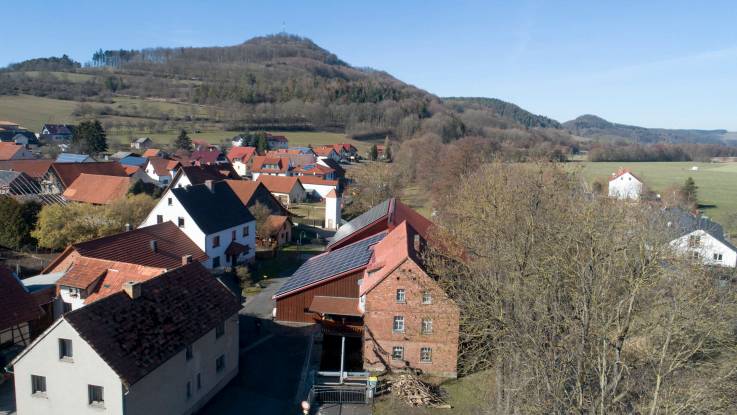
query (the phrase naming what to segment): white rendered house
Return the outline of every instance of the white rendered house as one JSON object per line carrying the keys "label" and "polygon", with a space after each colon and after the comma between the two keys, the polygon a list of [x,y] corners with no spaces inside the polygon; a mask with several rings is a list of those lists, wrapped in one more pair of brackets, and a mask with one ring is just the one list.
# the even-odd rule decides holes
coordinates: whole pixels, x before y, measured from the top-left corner
{"label": "white rendered house", "polygon": [[643,182],[640,180],[627,169],[620,169],[617,173],[612,176],[609,181],[608,190],[609,197],[620,199],[625,199],[638,200],[643,192]]}
{"label": "white rendered house", "polygon": [[[18,413],[62,415],[94,414],[134,415],[153,414],[193,414],[237,375],[239,354],[238,323],[239,300],[198,263],[191,263],[145,282],[128,284],[124,290],[85,307],[68,313],[58,320],[11,362],[15,383],[15,399]],[[200,305],[203,300],[218,306],[203,309]]]}
{"label": "white rendered house", "polygon": [[668,226],[676,231],[676,237],[669,244],[674,251],[680,254],[702,262],[707,265],[713,265],[733,268],[737,267],[737,248],[725,237],[723,229],[720,225],[702,216],[696,216],[681,209],[673,208],[666,211],[669,220]]}
{"label": "white rendered house", "polygon": [[255,219],[226,182],[215,182],[209,180],[202,184],[168,189],[140,226],[144,227],[169,221],[176,225],[210,258],[203,263],[208,269],[219,269],[226,266],[232,266],[246,262],[252,262],[255,258]]}

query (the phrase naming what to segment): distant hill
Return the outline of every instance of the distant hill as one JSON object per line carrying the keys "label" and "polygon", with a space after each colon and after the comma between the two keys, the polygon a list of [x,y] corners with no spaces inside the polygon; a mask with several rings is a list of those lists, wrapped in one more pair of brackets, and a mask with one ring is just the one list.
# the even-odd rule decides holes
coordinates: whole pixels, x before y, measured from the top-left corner
{"label": "distant hill", "polygon": [[600,141],[622,141],[641,144],[666,143],[675,143],[725,144],[733,136],[725,130],[668,129],[656,128],[647,128],[622,124],[613,123],[595,115],[583,115],[573,120],[565,122],[561,125],[575,135]]}
{"label": "distant hill", "polygon": [[469,109],[484,109],[489,110],[500,118],[506,119],[528,128],[561,128],[561,124],[557,121],[542,115],[536,115],[514,104],[495,98],[471,97],[450,97],[443,98],[443,102],[460,112]]}

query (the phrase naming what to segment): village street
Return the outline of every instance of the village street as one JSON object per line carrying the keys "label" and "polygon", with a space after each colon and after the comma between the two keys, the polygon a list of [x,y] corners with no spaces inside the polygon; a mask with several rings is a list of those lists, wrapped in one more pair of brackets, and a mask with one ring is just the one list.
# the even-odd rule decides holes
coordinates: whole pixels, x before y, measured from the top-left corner
{"label": "village street", "polygon": [[201,410],[199,414],[280,414],[299,413],[299,400],[296,396],[302,380],[304,366],[308,351],[311,327],[290,327],[274,324],[270,318],[274,303],[271,297],[288,278],[277,278],[258,294],[248,299],[240,314],[241,345],[240,370],[236,378]]}

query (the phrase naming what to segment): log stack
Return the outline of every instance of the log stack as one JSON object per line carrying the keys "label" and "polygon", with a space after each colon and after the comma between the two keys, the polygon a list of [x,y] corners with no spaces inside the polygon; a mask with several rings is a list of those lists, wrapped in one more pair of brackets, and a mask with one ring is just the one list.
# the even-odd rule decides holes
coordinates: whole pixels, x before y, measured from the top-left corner
{"label": "log stack", "polygon": [[415,375],[410,373],[403,373],[386,380],[389,383],[392,394],[398,397],[409,406],[420,407],[444,408],[451,409],[450,405],[446,403],[442,396],[442,392],[439,387],[424,382]]}

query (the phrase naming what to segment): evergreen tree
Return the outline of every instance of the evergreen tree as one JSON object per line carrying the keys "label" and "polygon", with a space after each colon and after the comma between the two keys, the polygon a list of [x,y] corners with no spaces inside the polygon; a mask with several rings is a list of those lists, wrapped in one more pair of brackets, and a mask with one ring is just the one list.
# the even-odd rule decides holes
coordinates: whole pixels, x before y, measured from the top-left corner
{"label": "evergreen tree", "polygon": [[186,131],[183,128],[175,141],[175,146],[177,149],[190,150],[192,149],[192,142]]}
{"label": "evergreen tree", "polygon": [[256,134],[256,147],[257,151],[259,154],[263,154],[269,149],[268,146],[268,141],[265,134],[262,132]]}
{"label": "evergreen tree", "polygon": [[76,127],[73,142],[74,146],[77,151],[93,154],[98,154],[107,151],[108,147],[106,133],[100,122],[97,120],[92,121],[83,121]]}
{"label": "evergreen tree", "polygon": [[373,161],[377,160],[378,156],[378,150],[376,145],[374,144],[373,144],[370,149],[369,152],[369,160]]}
{"label": "evergreen tree", "polygon": [[698,186],[696,186],[695,182],[692,177],[688,177],[685,182],[681,189],[681,192],[684,202],[689,205],[697,205],[697,194]]}
{"label": "evergreen tree", "polygon": [[391,161],[392,157],[391,148],[391,144],[389,138],[389,136],[386,136],[384,142],[384,159],[387,161]]}

